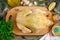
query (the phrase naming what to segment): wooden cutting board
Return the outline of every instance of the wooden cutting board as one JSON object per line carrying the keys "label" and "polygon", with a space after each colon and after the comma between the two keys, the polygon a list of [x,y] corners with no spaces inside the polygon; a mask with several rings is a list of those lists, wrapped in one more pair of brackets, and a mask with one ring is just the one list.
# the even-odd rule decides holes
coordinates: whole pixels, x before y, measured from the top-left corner
{"label": "wooden cutting board", "polygon": [[52,27],[47,27],[43,29],[38,33],[22,33],[22,31],[18,29],[16,23],[16,19],[15,21],[17,13],[21,11],[21,10],[25,8],[32,9],[37,8],[41,9],[41,10],[46,12],[46,14],[45,14],[49,20],[50,18],[51,20],[52,15],[46,8],[42,7],[38,7],[30,6],[31,7],[27,6],[20,6],[18,7],[13,8],[10,10],[8,10],[6,17],[6,21],[8,21],[10,16],[12,16],[13,28],[13,33],[17,35],[43,35],[49,32],[51,28]]}

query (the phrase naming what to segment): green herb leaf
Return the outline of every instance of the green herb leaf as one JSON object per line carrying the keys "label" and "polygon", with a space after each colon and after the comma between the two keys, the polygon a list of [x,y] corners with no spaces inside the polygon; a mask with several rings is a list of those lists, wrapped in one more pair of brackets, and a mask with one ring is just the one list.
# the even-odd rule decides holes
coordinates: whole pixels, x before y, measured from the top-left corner
{"label": "green herb leaf", "polygon": [[4,19],[1,19],[0,22],[0,36],[1,40],[11,40],[12,36],[12,21],[10,19],[7,23]]}

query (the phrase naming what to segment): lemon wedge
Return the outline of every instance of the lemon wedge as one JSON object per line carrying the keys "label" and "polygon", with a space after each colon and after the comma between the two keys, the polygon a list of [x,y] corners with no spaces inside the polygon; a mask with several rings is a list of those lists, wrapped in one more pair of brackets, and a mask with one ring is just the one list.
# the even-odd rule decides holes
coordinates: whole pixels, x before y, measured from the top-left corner
{"label": "lemon wedge", "polygon": [[48,10],[50,11],[54,9],[56,5],[56,2],[53,2],[49,5]]}

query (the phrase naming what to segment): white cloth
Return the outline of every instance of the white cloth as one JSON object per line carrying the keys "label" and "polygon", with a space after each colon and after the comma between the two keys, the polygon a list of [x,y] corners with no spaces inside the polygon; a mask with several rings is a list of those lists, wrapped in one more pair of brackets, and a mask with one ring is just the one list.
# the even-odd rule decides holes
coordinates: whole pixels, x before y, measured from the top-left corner
{"label": "white cloth", "polygon": [[60,37],[56,37],[51,35],[51,33],[48,33],[46,34],[41,38],[38,40],[60,40]]}

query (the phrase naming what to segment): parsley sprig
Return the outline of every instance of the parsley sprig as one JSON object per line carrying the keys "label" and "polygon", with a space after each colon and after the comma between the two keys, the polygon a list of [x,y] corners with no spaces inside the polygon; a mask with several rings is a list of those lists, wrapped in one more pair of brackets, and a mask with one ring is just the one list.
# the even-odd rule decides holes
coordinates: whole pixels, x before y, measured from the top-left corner
{"label": "parsley sprig", "polygon": [[4,19],[0,19],[0,39],[3,40],[11,40],[12,36],[12,21],[10,19],[7,23]]}

